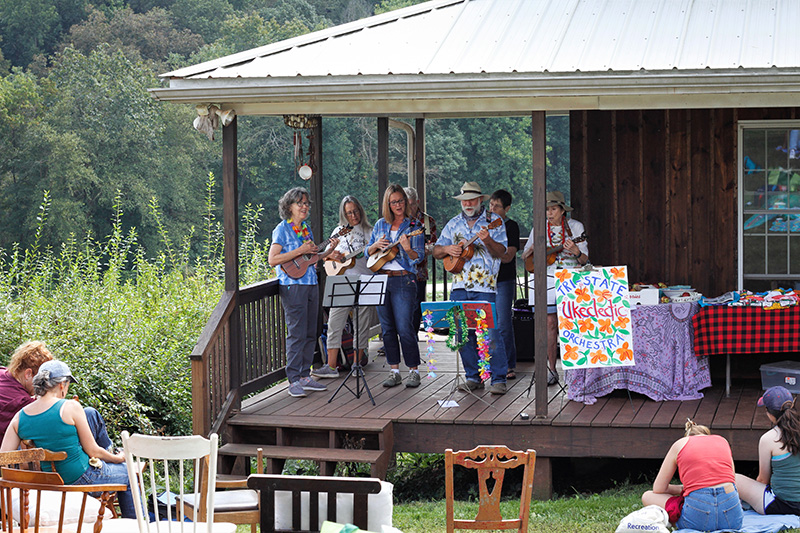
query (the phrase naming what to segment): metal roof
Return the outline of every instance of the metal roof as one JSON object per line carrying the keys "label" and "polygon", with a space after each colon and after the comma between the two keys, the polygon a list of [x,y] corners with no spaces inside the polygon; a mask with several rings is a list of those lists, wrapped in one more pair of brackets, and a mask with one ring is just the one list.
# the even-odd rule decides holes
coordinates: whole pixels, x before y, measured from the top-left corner
{"label": "metal roof", "polygon": [[588,109],[609,108],[768,106],[797,105],[800,94],[800,47],[796,43],[792,30],[800,26],[800,3],[796,0],[436,0],[426,3],[349,23],[167,73],[169,88],[153,89],[155,98],[187,102],[216,101],[236,108],[240,114],[300,112],[429,115],[510,113],[538,109]]}

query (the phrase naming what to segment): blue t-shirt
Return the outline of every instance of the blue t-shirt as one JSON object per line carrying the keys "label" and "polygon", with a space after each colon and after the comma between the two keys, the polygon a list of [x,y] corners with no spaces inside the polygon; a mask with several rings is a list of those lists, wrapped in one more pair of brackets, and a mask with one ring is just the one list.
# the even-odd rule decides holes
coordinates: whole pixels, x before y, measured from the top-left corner
{"label": "blue t-shirt", "polygon": [[[281,253],[292,251],[300,247],[303,243],[293,229],[290,223],[285,220],[277,225],[273,231],[272,236],[272,243],[280,245],[282,248]],[[281,266],[275,267],[280,285],[316,285],[318,281],[316,269],[316,265],[310,265],[304,275],[298,279],[293,278],[286,274]],[[313,235],[309,229],[309,236],[313,241]]]}

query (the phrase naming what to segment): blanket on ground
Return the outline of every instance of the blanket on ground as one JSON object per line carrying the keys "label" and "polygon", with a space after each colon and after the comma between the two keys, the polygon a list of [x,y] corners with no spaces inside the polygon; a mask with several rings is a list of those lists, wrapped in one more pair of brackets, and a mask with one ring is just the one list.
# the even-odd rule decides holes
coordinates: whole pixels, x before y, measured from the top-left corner
{"label": "blanket on ground", "polygon": [[[736,531],[743,533],[770,533],[777,532],[788,529],[800,528],[800,518],[796,515],[761,515],[752,510],[744,511],[743,523],[742,528]],[[700,533],[695,530],[691,529],[679,529],[672,533]],[[722,533],[723,529],[718,532],[711,533]]]}

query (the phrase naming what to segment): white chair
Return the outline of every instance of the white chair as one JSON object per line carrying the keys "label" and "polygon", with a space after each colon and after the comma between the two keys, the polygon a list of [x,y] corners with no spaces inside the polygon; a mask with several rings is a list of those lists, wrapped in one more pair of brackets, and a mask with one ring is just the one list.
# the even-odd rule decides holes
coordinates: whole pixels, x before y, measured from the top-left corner
{"label": "white chair", "polygon": [[[137,518],[138,529],[140,533],[164,532],[197,533],[235,533],[237,525],[223,522],[214,522],[214,503],[217,463],[218,437],[215,433],[208,439],[198,435],[192,436],[165,437],[138,435],[129,435],[126,430],[122,435],[122,439]],[[157,509],[157,494],[170,489],[178,493],[176,517],[169,506],[166,521],[149,522],[143,511],[143,503],[147,498],[148,489],[153,502],[153,507]],[[202,504],[189,512],[183,502],[188,496]],[[208,490],[203,490],[200,474],[204,469],[208,474]],[[192,492],[186,492],[188,476],[192,476]],[[179,521],[187,515],[193,523]],[[199,517],[205,517],[207,521],[199,522]],[[203,503],[202,495],[207,496]]]}

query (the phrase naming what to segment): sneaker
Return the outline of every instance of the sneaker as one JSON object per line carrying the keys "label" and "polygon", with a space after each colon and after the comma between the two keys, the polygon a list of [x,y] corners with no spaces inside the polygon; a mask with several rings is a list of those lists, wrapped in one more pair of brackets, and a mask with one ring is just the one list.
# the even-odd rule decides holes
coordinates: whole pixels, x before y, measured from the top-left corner
{"label": "sneaker", "polygon": [[307,396],[299,380],[290,384],[287,390],[289,395],[293,397],[305,397]]}
{"label": "sneaker", "polygon": [[299,380],[303,390],[306,391],[323,391],[327,390],[327,386],[320,383],[316,381],[310,377],[304,377]]}
{"label": "sneaker", "polygon": [[504,395],[507,391],[507,387],[505,382],[497,382],[499,383],[494,383],[490,385],[487,389],[491,394],[496,395]]}
{"label": "sneaker", "polygon": [[335,369],[326,364],[320,368],[311,370],[311,376],[322,379],[327,378],[339,378],[339,372]]}
{"label": "sneaker", "polygon": [[484,387],[484,383],[470,380],[466,380],[466,381],[458,384],[458,390],[465,392],[468,392],[476,390],[483,389]]}
{"label": "sneaker", "polygon": [[405,384],[405,387],[410,388],[415,388],[420,386],[421,380],[420,374],[417,372],[410,372]]}
{"label": "sneaker", "polygon": [[399,372],[390,372],[389,377],[383,382],[383,386],[388,388],[389,387],[393,387],[401,384],[402,378]]}
{"label": "sneaker", "polygon": [[559,383],[559,377],[557,373],[551,369],[548,369],[548,378],[547,382],[548,386],[550,386],[555,385]]}

